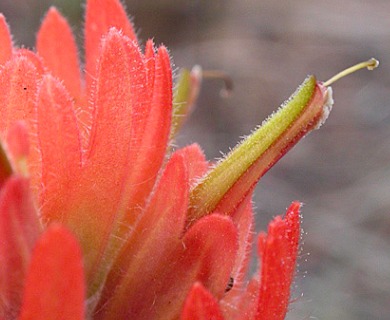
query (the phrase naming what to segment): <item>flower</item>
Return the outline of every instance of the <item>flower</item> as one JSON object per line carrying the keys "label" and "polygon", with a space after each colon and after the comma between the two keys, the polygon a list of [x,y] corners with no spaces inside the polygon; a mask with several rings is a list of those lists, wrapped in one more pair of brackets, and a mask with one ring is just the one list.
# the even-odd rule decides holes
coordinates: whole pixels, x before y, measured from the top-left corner
{"label": "flower", "polygon": [[54,7],[49,10],[37,35],[36,52],[13,46],[8,26],[2,15],[0,22],[0,195],[0,319],[223,319],[283,319],[287,311],[297,255],[300,232],[299,219],[300,203],[294,201],[284,217],[278,216],[269,224],[268,233],[258,235],[258,253],[262,266],[253,279],[247,282],[248,257],[252,244],[253,217],[251,195],[254,185],[267,170],[303,136],[323,123],[332,105],[331,89],[309,76],[286,104],[215,166],[208,163],[198,145],[192,145],[172,152],[169,145],[190,109],[199,89],[201,75],[199,70],[184,75],[173,99],[170,57],[164,45],[156,48],[152,40],[148,40],[142,53],[133,29],[119,0],[88,0],[86,4],[85,43],[85,73],[81,73],[76,45],[68,23]]}

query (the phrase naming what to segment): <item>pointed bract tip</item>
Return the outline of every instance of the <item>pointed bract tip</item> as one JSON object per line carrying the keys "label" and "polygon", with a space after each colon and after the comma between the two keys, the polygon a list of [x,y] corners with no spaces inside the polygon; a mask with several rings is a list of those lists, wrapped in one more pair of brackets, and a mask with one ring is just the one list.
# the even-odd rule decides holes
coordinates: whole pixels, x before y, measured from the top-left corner
{"label": "pointed bract tip", "polygon": [[0,65],[2,65],[6,63],[12,56],[13,47],[12,38],[9,26],[3,14],[0,13],[0,45],[1,43],[0,50]]}
{"label": "pointed bract tip", "polygon": [[49,10],[47,12],[47,16],[50,15],[60,15],[59,11],[58,10],[55,6],[50,6]]}
{"label": "pointed bract tip", "polygon": [[220,311],[217,300],[213,296],[200,282],[196,282],[192,287],[186,299],[181,316],[181,320],[223,320],[223,317]]}
{"label": "pointed bract tip", "polygon": [[257,319],[265,320],[272,319],[284,319],[288,309],[288,305],[290,297],[290,289],[294,275],[299,243],[300,219],[300,211],[301,204],[298,202],[293,202],[287,210],[286,214],[282,219],[282,216],[277,216],[269,225],[267,234],[261,233],[258,238],[258,254],[261,259],[261,268],[260,275],[261,281],[258,300]]}

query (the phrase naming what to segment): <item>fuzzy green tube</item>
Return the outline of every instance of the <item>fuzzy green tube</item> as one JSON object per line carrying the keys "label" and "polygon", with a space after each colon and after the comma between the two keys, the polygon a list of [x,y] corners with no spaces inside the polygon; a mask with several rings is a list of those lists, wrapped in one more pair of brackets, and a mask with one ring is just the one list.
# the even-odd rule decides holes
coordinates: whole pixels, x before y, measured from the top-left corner
{"label": "fuzzy green tube", "polygon": [[199,183],[193,189],[190,196],[190,201],[191,205],[188,218],[191,222],[213,211],[224,196],[235,183],[270,147],[294,122],[302,113],[312,98],[315,91],[316,84],[316,80],[314,76],[309,76],[289,99],[256,130],[239,144],[223,159],[217,163]]}

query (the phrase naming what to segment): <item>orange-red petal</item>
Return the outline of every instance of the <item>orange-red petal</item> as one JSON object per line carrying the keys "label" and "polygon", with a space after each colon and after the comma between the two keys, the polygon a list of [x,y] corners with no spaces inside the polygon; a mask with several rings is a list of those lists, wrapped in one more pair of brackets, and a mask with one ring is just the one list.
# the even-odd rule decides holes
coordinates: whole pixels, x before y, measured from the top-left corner
{"label": "orange-red petal", "polygon": [[206,288],[200,283],[195,283],[191,289],[186,299],[183,310],[181,314],[181,320],[222,320],[224,319],[219,308],[218,302],[216,300]]}
{"label": "orange-red petal", "polygon": [[53,7],[49,9],[49,10],[41,25],[40,29],[37,35],[36,45],[38,54],[42,57],[45,65],[53,75],[62,80],[65,86],[73,98],[79,102],[82,96],[81,89],[81,76],[76,43],[69,25],[65,18]]}
{"label": "orange-red petal", "polygon": [[0,195],[0,288],[1,295],[0,314],[0,319],[9,319],[14,318],[19,312],[27,267],[30,261],[31,252],[40,232],[40,226],[37,214],[33,204],[28,182],[26,179],[16,176],[12,176],[7,181],[1,190]]}
{"label": "orange-red petal", "polygon": [[46,220],[54,220],[61,221],[63,218],[63,209],[69,200],[70,192],[75,182],[80,177],[81,167],[81,150],[79,134],[73,107],[73,101],[63,86],[57,79],[50,75],[45,75],[43,79],[38,92],[37,107],[37,119],[39,147],[42,158],[42,174],[40,200],[41,211],[42,217]]}
{"label": "orange-red petal", "polygon": [[36,94],[39,75],[33,63],[25,57],[18,57],[9,61],[0,71],[0,112],[2,116],[0,118],[0,132],[4,138],[8,129],[15,121],[23,119],[27,121],[28,125],[32,127],[35,117],[35,110],[34,105]]}
{"label": "orange-red petal", "polygon": [[[216,299],[221,299],[225,293],[233,269],[238,247],[238,241],[237,230],[234,224],[229,217],[216,214],[212,214],[201,219],[194,224],[187,232],[179,245],[180,259],[169,268],[164,278],[165,282],[164,290],[160,292],[162,297],[159,301],[159,306],[160,314],[167,314],[169,319],[177,317],[177,307],[182,306],[185,297],[194,283],[199,280]],[[177,305],[172,305],[174,301]]]}
{"label": "orange-red petal", "polygon": [[[147,197],[152,189],[166,154],[171,123],[172,107],[172,74],[169,56],[167,49],[161,45],[158,49],[156,57],[153,91],[150,103],[145,95],[139,97],[139,102],[135,104],[132,116],[132,139],[130,143],[129,157],[128,161],[131,165],[125,191],[129,199],[126,224],[132,225],[136,218],[139,211],[136,209],[144,206]],[[137,184],[137,189],[132,186]]]}
{"label": "orange-red petal", "polygon": [[156,60],[155,48],[154,45],[153,40],[149,39],[145,45],[145,49],[144,58],[147,70],[147,74],[148,82],[147,80],[148,85],[151,95],[152,96],[154,84]]}
{"label": "orange-red petal", "polygon": [[[157,282],[157,288],[163,280],[161,273],[165,273],[165,268],[169,268],[168,259],[176,248],[183,230],[188,203],[189,185],[187,169],[184,157],[180,154],[174,154],[170,160],[148,205],[133,230],[129,230],[130,236],[122,250],[109,276],[103,292],[103,299],[100,304],[105,315],[103,318],[125,318],[131,314],[135,316],[142,305],[154,299],[153,285]],[[115,292],[115,296],[110,296],[111,292]]]}
{"label": "orange-red petal", "polygon": [[[142,55],[137,45],[130,41],[115,29],[111,29],[102,44],[102,52],[99,63],[99,68],[95,85],[93,123],[86,162],[86,166],[90,166],[103,173],[95,173],[106,178],[113,174],[112,179],[117,181],[117,174],[122,175],[130,151],[129,146],[133,137],[135,112],[148,107],[146,71]],[[118,170],[112,170],[113,160]]]}
{"label": "orange-red petal", "polygon": [[142,208],[153,187],[165,156],[169,132],[171,112],[171,71],[168,53],[165,48],[160,48],[156,57],[156,67],[153,93],[149,90],[146,64],[137,44],[121,34],[118,30],[112,28],[103,41],[97,76],[95,84],[93,124],[81,176],[68,207],[64,208],[67,224],[79,235],[84,252],[88,256],[86,268],[90,286],[89,293],[96,292],[104,280],[108,267],[122,244],[121,240],[127,233],[127,228],[123,229],[124,221],[130,228],[137,217],[134,211]]}
{"label": "orange-red petal", "polygon": [[258,302],[257,320],[280,320],[284,319],[287,312],[290,295],[290,289],[294,274],[298,250],[300,231],[299,217],[300,203],[294,202],[288,209],[284,218],[277,216],[270,224],[268,230],[268,235],[263,233],[259,235],[258,246],[258,251],[261,258],[261,281]]}
{"label": "orange-red petal", "polygon": [[4,65],[7,61],[11,59],[13,47],[12,40],[9,27],[3,14],[0,14],[0,45],[1,43],[0,50],[0,65]]}
{"label": "orange-red petal", "polygon": [[202,150],[198,144],[193,144],[179,150],[176,152],[182,154],[186,159],[187,164],[189,173],[189,178],[191,186],[195,185],[198,180],[206,173],[209,167],[209,163],[208,163]]}
{"label": "orange-red petal", "polygon": [[253,225],[254,223],[253,218],[254,216],[252,204],[252,193],[250,193],[238,207],[234,213],[232,217],[233,221],[237,227],[239,236],[239,248],[238,253],[236,259],[234,270],[232,274],[234,278],[234,282],[235,286],[240,287],[245,279],[246,272],[248,271],[248,265],[251,251],[252,247],[253,234]]}
{"label": "orange-red petal", "polygon": [[36,69],[37,75],[41,76],[46,72],[42,59],[37,54],[32,51],[25,48],[18,48],[13,51],[13,56],[16,59],[23,57],[31,63]]}
{"label": "orange-red petal", "polygon": [[25,120],[28,129],[31,148],[29,155],[29,171],[31,175],[31,182],[34,192],[38,190],[40,175],[40,154],[38,149],[36,133],[36,97],[39,81],[42,75],[35,65],[38,61],[35,60],[34,56],[23,55],[21,56],[16,56],[5,64],[0,71],[0,115],[0,138],[6,139],[9,129],[17,120]]}
{"label": "orange-red petal", "polygon": [[101,41],[102,37],[108,32],[110,28],[114,27],[119,30],[124,35],[135,41],[137,40],[132,24],[128,18],[120,0],[88,0],[86,4],[85,33],[86,76],[87,92],[90,92],[90,86],[97,72],[97,64],[100,57]]}
{"label": "orange-red petal", "polygon": [[37,242],[36,246],[33,253],[26,280],[21,314],[18,320],[58,319],[67,320],[85,320],[85,289],[82,258],[80,247],[72,234],[60,225],[56,225],[50,227]]}
{"label": "orange-red petal", "polygon": [[247,290],[246,276],[249,269],[249,262],[251,257],[251,253],[253,236],[253,222],[252,193],[250,193],[242,203],[238,207],[232,217],[233,221],[237,227],[239,240],[239,247],[235,259],[235,263],[231,275],[232,278],[231,287],[227,288],[227,291],[223,298],[219,302],[225,316],[229,319],[236,319],[240,315],[242,310],[238,307],[241,303],[243,299],[246,299],[247,293],[244,294]]}
{"label": "orange-red petal", "polygon": [[[115,291],[115,299],[121,300],[122,304],[112,304],[108,301],[109,311],[96,319],[108,320],[122,318],[135,318],[149,320],[165,318],[170,319],[175,319],[179,317],[186,296],[194,283],[200,281],[218,300],[223,295],[231,273],[237,248],[237,231],[230,218],[214,214],[203,218],[192,226],[182,240],[178,239],[173,251],[164,251],[167,253],[160,262],[159,267],[146,277],[130,275],[135,281],[127,284],[125,290],[119,285]],[[153,259],[153,253],[143,261],[146,269]],[[154,250],[160,248],[158,244]],[[131,254],[136,255],[136,251]]]}
{"label": "orange-red petal", "polygon": [[[86,151],[83,170],[79,180],[75,181],[73,194],[67,207],[63,208],[64,220],[79,237],[86,258],[86,274],[90,285],[89,293],[97,291],[104,276],[97,271],[101,262],[110,264],[113,257],[105,258],[106,251],[119,246],[116,237],[110,236],[121,224],[119,220],[123,216],[126,205],[123,190],[127,175],[131,169],[128,159],[128,155],[132,139],[133,125],[132,120],[136,107],[144,104],[146,93],[146,74],[141,52],[136,44],[130,41],[115,29],[111,29],[102,42],[102,47],[95,87],[93,106],[94,106],[93,125],[91,132],[88,150]],[[108,268],[105,264],[101,270],[107,273]]]}

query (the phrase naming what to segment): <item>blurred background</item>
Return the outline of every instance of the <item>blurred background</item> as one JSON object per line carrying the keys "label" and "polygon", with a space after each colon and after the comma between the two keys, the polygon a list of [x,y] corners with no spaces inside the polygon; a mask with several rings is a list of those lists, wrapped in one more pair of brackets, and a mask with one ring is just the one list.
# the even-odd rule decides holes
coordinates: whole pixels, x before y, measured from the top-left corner
{"label": "blurred background", "polygon": [[[176,68],[200,64],[205,69],[220,69],[231,75],[235,86],[233,95],[228,100],[220,97],[221,81],[205,80],[198,105],[177,143],[180,147],[193,142],[200,142],[210,160],[219,157],[237,143],[241,136],[246,135],[290,95],[309,73],[314,73],[319,79],[326,80],[346,67],[374,56],[381,61],[381,67],[373,72],[361,71],[333,85],[335,106],[330,118],[322,129],[311,134],[274,167],[260,182],[255,195],[257,230],[264,229],[272,217],[283,212],[292,200],[304,201],[303,216],[304,236],[288,319],[390,319],[390,138],[390,42],[390,0],[361,1],[345,0],[313,1],[305,0],[285,1],[281,0],[128,0],[126,3],[143,43],[151,36],[157,42],[169,46]],[[50,5],[56,5],[69,20],[80,44],[82,40],[82,10],[79,0],[0,0],[0,9],[6,16],[11,26],[15,43],[31,48],[41,20]]]}

